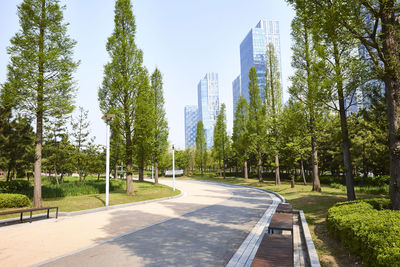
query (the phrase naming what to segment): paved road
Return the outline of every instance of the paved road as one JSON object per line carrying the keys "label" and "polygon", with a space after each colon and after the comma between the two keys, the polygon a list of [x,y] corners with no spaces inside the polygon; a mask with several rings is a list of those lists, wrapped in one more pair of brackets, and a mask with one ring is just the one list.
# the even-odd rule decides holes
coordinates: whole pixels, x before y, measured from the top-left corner
{"label": "paved road", "polygon": [[[81,251],[47,263],[43,266],[222,266],[226,265],[251,230],[261,217],[272,202],[270,194],[255,189],[231,186],[222,184],[208,183],[196,181],[181,181],[177,183],[186,188],[206,187],[208,192],[208,198],[212,198],[223,190],[231,191],[231,196],[215,204],[204,206],[182,215],[125,235]],[[137,214],[131,213],[132,218],[137,218]],[[112,227],[119,227],[112,223]],[[189,196],[192,192],[187,192]]]}

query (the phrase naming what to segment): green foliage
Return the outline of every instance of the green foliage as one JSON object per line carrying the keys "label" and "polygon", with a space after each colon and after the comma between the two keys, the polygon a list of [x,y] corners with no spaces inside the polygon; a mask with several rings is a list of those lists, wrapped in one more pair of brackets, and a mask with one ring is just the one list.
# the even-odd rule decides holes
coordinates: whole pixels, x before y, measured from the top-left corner
{"label": "green foliage", "polygon": [[[146,165],[153,155],[155,139],[154,137],[156,128],[154,124],[155,120],[154,105],[150,105],[148,104],[154,102],[154,92],[149,84],[149,79],[147,71],[144,69],[139,73],[140,79],[140,85],[137,91],[136,99],[135,103],[136,107],[136,111],[134,115],[134,130],[133,135],[135,156],[138,167],[143,170]],[[162,145],[165,150],[166,140],[164,135]],[[162,134],[165,135],[165,127]],[[161,134],[160,129],[159,130],[159,134]]]}
{"label": "green foliage", "polygon": [[12,180],[10,181],[0,181],[0,193],[19,193],[28,191],[30,187],[30,183],[28,181],[24,180]]}
{"label": "green foliage", "polygon": [[[227,133],[226,116],[226,108],[225,104],[222,104],[218,115],[217,116],[217,120],[215,125],[213,141],[214,142],[213,147],[213,151],[216,158],[219,164],[219,169],[223,168],[224,172],[224,176],[225,174],[225,167],[227,155],[229,154],[230,148],[230,138],[229,138]],[[222,162],[222,166],[221,165]]]}
{"label": "green foliage", "polygon": [[204,166],[206,165],[207,150],[207,146],[205,136],[205,132],[203,123],[201,120],[197,123],[196,134],[196,149],[195,156],[196,162],[198,166],[201,170],[201,173],[203,173]]}
{"label": "green foliage", "polygon": [[[329,209],[326,222],[328,229],[333,236],[341,240],[342,242],[351,252],[359,254],[363,259],[364,266],[398,266],[400,259],[400,213],[397,211],[388,210],[384,208],[390,207],[389,200],[383,199],[370,199],[372,200],[347,202],[339,203]],[[374,209],[376,207],[381,210]]]}
{"label": "green foliage", "polygon": [[250,141],[248,137],[248,131],[247,126],[249,118],[249,109],[248,104],[246,99],[241,96],[238,101],[237,106],[235,112],[235,118],[233,126],[233,131],[232,140],[233,142],[232,147],[240,165],[242,165],[245,160],[248,160],[249,148]]}
{"label": "green foliage", "polygon": [[153,148],[153,160],[157,163],[162,154],[166,152],[168,145],[168,124],[167,120],[164,106],[165,102],[164,101],[163,88],[162,75],[160,71],[156,68],[151,77],[151,85],[153,104],[154,119],[153,120],[154,133]]}
{"label": "green foliage", "polygon": [[9,208],[24,207],[32,205],[28,197],[24,195],[20,194],[11,194],[7,193],[7,194],[0,193],[0,208]]}
{"label": "green foliage", "polygon": [[249,119],[247,123],[248,136],[250,144],[249,148],[251,152],[255,157],[257,162],[258,170],[258,177],[260,181],[262,181],[261,166],[263,154],[265,151],[264,139],[266,135],[266,129],[265,125],[266,119],[266,113],[265,106],[262,101],[260,94],[256,69],[252,67],[249,72],[249,84],[248,86],[250,99],[249,106]]}

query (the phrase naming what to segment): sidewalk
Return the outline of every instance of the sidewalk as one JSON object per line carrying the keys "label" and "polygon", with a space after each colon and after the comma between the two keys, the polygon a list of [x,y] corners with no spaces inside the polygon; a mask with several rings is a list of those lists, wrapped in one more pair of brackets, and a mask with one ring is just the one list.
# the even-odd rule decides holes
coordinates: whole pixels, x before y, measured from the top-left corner
{"label": "sidewalk", "polygon": [[[212,205],[227,199],[232,195],[228,187],[211,187],[205,183],[197,182],[177,181],[176,186],[187,194],[179,198],[115,209],[108,210],[70,217],[61,217],[57,220],[51,220],[41,221],[0,229],[1,240],[0,247],[0,266],[29,266],[94,245],[96,243],[148,226],[166,219],[178,216],[205,206]],[[165,180],[166,185],[170,185],[171,181]]]}

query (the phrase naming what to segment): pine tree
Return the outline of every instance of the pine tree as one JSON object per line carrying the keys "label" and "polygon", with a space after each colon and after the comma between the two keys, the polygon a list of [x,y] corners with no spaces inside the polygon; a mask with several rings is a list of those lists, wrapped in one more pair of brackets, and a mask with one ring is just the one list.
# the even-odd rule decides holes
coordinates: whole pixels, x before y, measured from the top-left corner
{"label": "pine tree", "polygon": [[273,142],[273,148],[275,156],[275,184],[280,185],[279,157],[279,149],[278,145],[279,133],[279,122],[278,118],[282,110],[282,87],[280,81],[280,74],[278,62],[275,51],[274,45],[270,42],[267,46],[266,55],[266,71],[265,75],[266,81],[265,90],[265,94],[266,114],[269,128],[269,132],[272,136]]}
{"label": "pine tree", "polygon": [[134,123],[133,116],[135,113],[135,98],[140,86],[143,69],[142,65],[143,59],[142,51],[136,47],[135,40],[135,34],[136,28],[135,21],[130,0],[116,0],[115,7],[114,30],[107,43],[106,48],[112,61],[105,65],[103,83],[99,90],[98,97],[100,104],[100,108],[103,113],[115,113],[116,119],[120,124],[118,126],[124,139],[124,144],[125,152],[124,152],[127,175],[126,184],[126,194],[134,195],[132,179],[133,169],[133,139],[132,141]]}
{"label": "pine tree", "polygon": [[155,177],[154,175],[155,184],[158,184],[158,162],[161,155],[166,151],[168,144],[168,123],[166,119],[164,104],[163,85],[161,72],[156,68],[151,77],[151,85],[153,98],[154,124],[154,142],[153,140],[154,147],[153,156],[155,171]]}
{"label": "pine tree", "polygon": [[249,155],[249,146],[250,142],[248,134],[248,130],[247,128],[249,117],[249,109],[248,104],[246,99],[241,96],[238,102],[235,113],[235,119],[233,128],[233,132],[232,139],[233,143],[232,146],[235,153],[240,162],[243,162],[244,166],[244,177],[247,181],[248,177],[248,166],[247,166]]}
{"label": "pine tree", "polygon": [[201,176],[203,176],[203,168],[206,164],[205,165],[207,154],[207,147],[203,122],[201,120],[197,123],[196,136],[196,160],[198,164],[200,167],[201,172]]}
{"label": "pine tree", "polygon": [[262,172],[262,158],[264,151],[265,125],[265,105],[262,103],[256,70],[253,66],[249,72],[249,77],[250,81],[248,86],[249,90],[250,101],[249,106],[249,118],[247,126],[248,131],[249,135],[250,145],[251,150],[254,154],[257,162],[257,166],[258,178],[261,183],[263,181]]}
{"label": "pine tree", "polygon": [[219,163],[219,168],[221,171],[221,160],[222,162],[223,177],[225,180],[226,176],[226,171],[225,167],[226,163],[226,158],[227,152],[229,148],[229,138],[226,129],[227,128],[226,123],[226,108],[225,104],[222,104],[218,115],[217,116],[216,125],[215,125],[213,141],[214,142],[213,147]]}
{"label": "pine tree", "polygon": [[7,86],[12,89],[16,104],[19,110],[28,114],[36,119],[35,155],[34,174],[34,207],[41,207],[41,174],[43,131],[43,121],[45,117],[52,116],[56,111],[65,114],[72,112],[72,103],[74,92],[74,83],[71,75],[78,65],[72,58],[72,51],[76,43],[67,34],[67,28],[68,24],[63,22],[63,11],[65,7],[61,7],[58,0],[24,0],[18,7],[18,15],[21,28],[10,41],[12,45],[7,49],[11,59],[8,67]]}
{"label": "pine tree", "polygon": [[154,124],[154,107],[152,104],[154,97],[154,95],[149,83],[149,79],[148,75],[147,70],[143,69],[143,70],[140,74],[140,84],[138,88],[136,97],[135,106],[136,110],[134,116],[134,131],[133,138],[134,142],[135,156],[139,171],[139,180],[142,181],[144,180],[144,169],[147,164],[151,159],[153,151],[154,145],[154,133],[155,129]]}

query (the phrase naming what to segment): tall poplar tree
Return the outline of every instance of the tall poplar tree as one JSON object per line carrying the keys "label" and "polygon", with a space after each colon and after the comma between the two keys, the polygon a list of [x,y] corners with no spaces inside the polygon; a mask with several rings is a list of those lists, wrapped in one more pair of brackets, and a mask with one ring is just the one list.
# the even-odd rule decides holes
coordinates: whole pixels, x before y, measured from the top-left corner
{"label": "tall poplar tree", "polygon": [[247,166],[249,155],[249,146],[250,142],[247,128],[249,117],[249,109],[247,101],[244,97],[240,96],[235,113],[235,118],[234,122],[232,139],[233,143],[232,146],[240,162],[243,162],[244,174],[244,179],[248,180],[248,166]]}
{"label": "tall poplar tree", "polygon": [[321,69],[316,52],[316,46],[313,42],[311,31],[312,27],[312,22],[309,13],[310,6],[304,1],[300,1],[296,6],[296,16],[292,22],[292,37],[295,44],[292,48],[293,52],[293,58],[292,65],[295,69],[295,73],[291,78],[292,82],[292,86],[289,90],[292,97],[303,103],[307,114],[308,124],[308,129],[310,134],[311,144],[312,173],[313,191],[321,192],[321,187],[319,177],[318,158],[317,135],[317,119],[320,112],[320,107],[322,103],[320,102],[321,80],[322,80]]}
{"label": "tall poplar tree", "polygon": [[156,68],[151,77],[151,85],[153,101],[154,120],[153,123],[154,130],[153,153],[153,157],[155,173],[155,184],[158,184],[158,163],[162,154],[166,151],[168,144],[168,123],[166,119],[166,115],[164,105],[163,85],[161,72]]}
{"label": "tall poplar tree", "polygon": [[222,162],[222,166],[224,180],[226,177],[226,171],[225,167],[227,151],[229,150],[229,138],[226,129],[227,128],[226,123],[226,108],[225,104],[222,104],[220,110],[219,115],[217,115],[216,125],[215,125],[213,141],[214,142],[213,147],[214,150],[216,154],[219,164],[219,168],[221,171],[221,160]]}
{"label": "tall poplar tree", "polygon": [[154,98],[154,93],[150,85],[147,70],[143,69],[139,75],[140,79],[140,83],[137,92],[135,104],[134,123],[134,130],[133,135],[135,156],[139,171],[139,180],[144,181],[144,169],[151,158],[154,146],[154,138],[155,126],[154,128],[155,119],[154,106],[151,104]]}
{"label": "tall poplar tree", "polygon": [[249,118],[247,126],[249,137],[250,143],[251,141],[250,147],[252,151],[255,155],[257,163],[258,178],[261,183],[263,181],[262,172],[262,157],[264,152],[265,128],[265,105],[262,103],[256,70],[253,66],[249,72],[249,84],[248,86],[250,98],[249,109]]}
{"label": "tall poplar tree", "polygon": [[73,49],[76,43],[67,34],[68,23],[63,22],[63,11],[65,7],[60,5],[58,0],[23,0],[18,7],[18,15],[21,28],[10,41],[12,45],[7,49],[10,56],[6,86],[12,89],[17,107],[20,111],[34,118],[36,127],[34,175],[34,207],[40,207],[42,203],[41,198],[41,176],[43,129],[44,118],[51,116],[55,113],[68,114],[74,109],[72,104],[75,90],[72,75],[78,64],[73,58]]}
{"label": "tall poplar tree", "polygon": [[100,104],[100,108],[103,113],[114,113],[115,115],[124,140],[125,156],[124,162],[126,165],[126,193],[129,195],[134,195],[132,179],[133,175],[133,141],[132,139],[134,126],[135,102],[136,95],[142,80],[143,66],[142,68],[143,58],[142,51],[138,49],[135,43],[135,36],[136,28],[135,21],[130,0],[117,0],[115,4],[114,30],[107,43],[106,48],[112,62],[107,63],[104,68],[104,79],[98,93],[98,99]]}
{"label": "tall poplar tree", "polygon": [[205,132],[203,123],[200,119],[197,124],[196,135],[196,152],[195,150],[196,157],[196,161],[199,163],[201,171],[201,176],[203,176],[203,168],[205,164],[205,160],[207,152],[207,146],[205,136]]}
{"label": "tall poplar tree", "polygon": [[266,80],[265,91],[265,95],[266,115],[269,134],[272,135],[273,141],[273,146],[275,157],[275,184],[280,185],[279,157],[278,141],[279,137],[279,122],[278,118],[282,110],[282,87],[280,81],[280,72],[278,62],[275,51],[274,45],[270,42],[267,46],[266,55],[266,71],[265,76]]}

